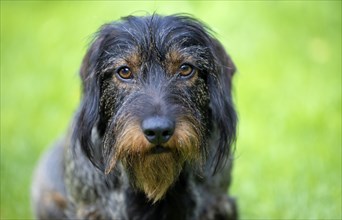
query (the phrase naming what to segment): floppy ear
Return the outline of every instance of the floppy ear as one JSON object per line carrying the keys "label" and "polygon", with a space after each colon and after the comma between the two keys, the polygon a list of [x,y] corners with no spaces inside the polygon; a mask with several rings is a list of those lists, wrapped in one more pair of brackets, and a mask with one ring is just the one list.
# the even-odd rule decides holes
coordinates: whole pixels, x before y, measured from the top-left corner
{"label": "floppy ear", "polygon": [[104,36],[99,35],[94,41],[91,45],[86,54],[83,60],[80,70],[80,75],[81,77],[83,90],[82,99],[78,112],[76,116],[76,120],[74,124],[73,136],[73,140],[74,152],[78,142],[81,149],[90,160],[95,166],[99,167],[96,161],[94,161],[94,152],[92,140],[92,129],[96,124],[99,119],[99,111],[100,89],[100,82],[96,72],[97,67],[99,59],[103,50],[103,46]]}
{"label": "floppy ear", "polygon": [[214,127],[219,134],[218,147],[215,154],[212,166],[214,166],[214,173],[225,164],[230,155],[230,149],[236,138],[236,131],[237,117],[232,99],[231,92],[232,83],[231,80],[236,69],[230,57],[226,52],[223,47],[216,39],[212,39],[213,48],[212,48],[215,61],[214,70],[209,76],[208,81],[210,96],[211,119],[214,123]]}

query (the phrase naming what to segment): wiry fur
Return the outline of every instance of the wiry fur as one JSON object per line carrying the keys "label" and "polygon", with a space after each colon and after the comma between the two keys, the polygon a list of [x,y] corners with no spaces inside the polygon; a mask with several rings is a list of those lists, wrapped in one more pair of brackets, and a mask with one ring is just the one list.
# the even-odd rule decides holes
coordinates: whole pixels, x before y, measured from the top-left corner
{"label": "wiry fur", "polygon": [[[103,219],[237,219],[237,212],[235,202],[226,193],[230,183],[230,174],[232,162],[231,146],[235,139],[237,121],[231,94],[231,81],[235,67],[220,43],[210,34],[208,28],[193,18],[181,15],[165,16],[154,15],[143,17],[127,17],[120,21],[104,25],[98,32],[83,61],[80,72],[83,85],[83,94],[82,101],[68,136],[54,148],[58,155],[48,154],[39,165],[33,187],[33,200],[37,218]],[[152,117],[166,118],[174,124],[174,131],[166,143],[153,143],[146,138],[142,126],[143,121]],[[117,74],[121,66],[128,66],[133,74],[129,79],[123,79]],[[190,76],[179,75],[180,68],[184,63],[194,68]],[[56,175],[49,174],[48,169],[56,169]],[[156,153],[156,148],[163,149],[162,153]],[[61,158],[55,163],[53,157]]]}

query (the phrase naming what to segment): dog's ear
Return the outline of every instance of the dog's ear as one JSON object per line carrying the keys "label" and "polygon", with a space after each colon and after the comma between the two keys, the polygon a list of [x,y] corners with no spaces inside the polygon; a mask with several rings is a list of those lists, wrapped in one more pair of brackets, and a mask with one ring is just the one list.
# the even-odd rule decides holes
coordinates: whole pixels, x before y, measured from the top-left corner
{"label": "dog's ear", "polygon": [[83,60],[80,70],[80,75],[81,77],[83,90],[82,99],[74,124],[73,131],[73,143],[74,149],[78,143],[82,151],[90,160],[95,166],[99,167],[99,161],[94,161],[94,152],[92,140],[92,131],[99,119],[99,115],[100,87],[100,82],[99,77],[97,71],[97,65],[99,65],[99,60],[103,51],[103,46],[105,37],[100,31],[98,35],[94,40],[88,50]]}
{"label": "dog's ear", "polygon": [[232,87],[232,78],[236,70],[235,65],[219,41],[215,39],[212,39],[212,49],[215,61],[214,68],[208,79],[210,98],[211,119],[214,123],[214,127],[219,136],[218,145],[212,165],[214,173],[223,166],[230,155],[232,146],[236,138],[236,132],[237,116],[235,111],[231,93]]}

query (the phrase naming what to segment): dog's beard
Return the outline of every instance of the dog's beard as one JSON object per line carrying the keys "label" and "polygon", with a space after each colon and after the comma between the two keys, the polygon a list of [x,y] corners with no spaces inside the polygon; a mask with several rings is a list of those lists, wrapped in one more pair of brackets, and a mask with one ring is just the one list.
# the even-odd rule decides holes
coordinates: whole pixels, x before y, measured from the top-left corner
{"label": "dog's beard", "polygon": [[201,134],[199,131],[198,126],[194,126],[194,124],[181,121],[177,123],[174,134],[168,142],[158,147],[164,147],[167,151],[158,153],[152,151],[156,147],[147,141],[137,123],[125,123],[118,135],[116,139],[116,143],[108,160],[106,170],[108,174],[114,167],[117,161],[121,161],[123,165],[128,172],[132,185],[145,193],[148,199],[155,202],[163,198],[167,191],[174,184],[186,163],[193,163],[201,161],[200,146],[202,142]]}
{"label": "dog's beard", "polygon": [[178,178],[184,164],[185,160],[182,156],[178,155],[178,153],[167,152],[156,154],[147,153],[144,155],[131,155],[128,159],[124,160],[124,166],[128,168],[131,172],[131,178],[133,181],[134,186],[146,193],[147,198],[154,202],[158,201],[165,195],[168,190]]}

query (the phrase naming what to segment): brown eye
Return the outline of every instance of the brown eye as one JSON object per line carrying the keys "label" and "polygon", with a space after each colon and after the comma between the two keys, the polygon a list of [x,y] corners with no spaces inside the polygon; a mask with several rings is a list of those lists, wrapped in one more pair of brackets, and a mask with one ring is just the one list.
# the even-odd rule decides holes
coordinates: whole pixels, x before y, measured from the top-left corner
{"label": "brown eye", "polygon": [[189,64],[182,64],[179,69],[179,75],[182,77],[189,77],[195,72],[194,67]]}
{"label": "brown eye", "polygon": [[120,67],[117,71],[117,73],[119,76],[121,78],[126,80],[127,79],[131,79],[133,76],[132,72],[129,67],[125,66],[124,67]]}

